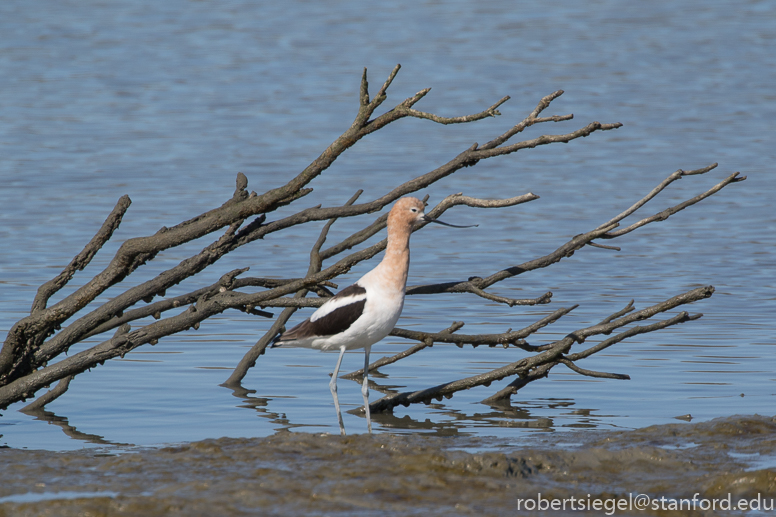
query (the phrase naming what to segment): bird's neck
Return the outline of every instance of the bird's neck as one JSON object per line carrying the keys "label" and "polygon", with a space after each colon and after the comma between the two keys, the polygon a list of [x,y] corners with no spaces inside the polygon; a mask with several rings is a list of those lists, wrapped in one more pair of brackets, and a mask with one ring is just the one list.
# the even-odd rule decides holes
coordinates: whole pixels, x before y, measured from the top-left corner
{"label": "bird's neck", "polygon": [[384,257],[379,267],[381,271],[384,281],[390,283],[394,289],[400,290],[404,290],[406,286],[410,259],[409,244],[410,231],[397,231],[392,228],[388,235],[388,241]]}

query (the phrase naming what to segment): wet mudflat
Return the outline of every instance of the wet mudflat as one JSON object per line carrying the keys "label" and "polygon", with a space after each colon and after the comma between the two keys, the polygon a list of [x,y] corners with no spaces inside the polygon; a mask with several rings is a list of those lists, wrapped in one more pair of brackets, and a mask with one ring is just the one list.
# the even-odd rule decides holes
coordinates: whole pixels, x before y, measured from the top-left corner
{"label": "wet mudflat", "polygon": [[[246,439],[222,438],[169,447],[128,452],[91,450],[58,452],[0,449],[0,516],[215,515],[532,515],[536,513],[516,506],[518,498],[545,499],[624,500],[642,493],[652,498],[703,498],[760,499],[765,503],[776,495],[776,417],[754,416],[722,418],[699,424],[679,423],[621,432],[581,432],[549,434],[519,445],[500,438],[378,434],[345,436],[283,432],[270,437]],[[726,511],[679,511],[623,509],[617,515],[726,515]],[[548,515],[607,515],[606,509],[575,511],[567,507],[567,511],[548,511]]]}

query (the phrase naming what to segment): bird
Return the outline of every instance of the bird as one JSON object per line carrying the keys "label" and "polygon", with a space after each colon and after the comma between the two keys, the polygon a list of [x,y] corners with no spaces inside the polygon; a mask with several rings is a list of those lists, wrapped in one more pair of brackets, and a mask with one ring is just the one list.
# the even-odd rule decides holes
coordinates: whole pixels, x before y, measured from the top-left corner
{"label": "bird", "polygon": [[288,346],[313,348],[325,351],[339,349],[340,353],[329,384],[338,417],[341,434],[345,434],[337,393],[337,376],[346,350],[363,348],[365,353],[362,389],[368,432],[372,433],[368,384],[369,358],[371,347],[389,334],[397,323],[403,309],[410,261],[409,239],[414,229],[424,223],[435,223],[458,228],[472,227],[454,225],[431,218],[425,214],[425,203],[414,197],[403,197],[396,202],[389,213],[387,221],[388,240],[384,256],[381,262],[357,281],[330,298],[307,319],[276,337],[272,343],[271,347]]}

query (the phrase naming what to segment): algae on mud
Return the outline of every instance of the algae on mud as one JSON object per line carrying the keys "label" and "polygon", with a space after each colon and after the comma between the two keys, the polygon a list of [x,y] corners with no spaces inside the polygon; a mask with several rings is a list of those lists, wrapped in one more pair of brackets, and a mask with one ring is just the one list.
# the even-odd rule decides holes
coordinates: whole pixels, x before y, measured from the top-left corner
{"label": "algae on mud", "polygon": [[[499,439],[476,437],[442,437],[413,434],[340,436],[283,432],[267,438],[222,438],[163,448],[128,452],[87,450],[61,453],[10,449],[0,450],[0,516],[145,515],[350,515],[530,515],[516,510],[516,498],[602,498],[628,498],[628,493],[670,498],[721,498],[731,494],[732,499],[776,498],[776,417],[754,416],[724,418],[696,424],[680,423],[619,432],[590,431],[544,435],[523,445]],[[720,512],[656,512],[648,510],[616,513],[619,515],[720,515]],[[550,512],[554,515],[605,515],[603,511]]]}

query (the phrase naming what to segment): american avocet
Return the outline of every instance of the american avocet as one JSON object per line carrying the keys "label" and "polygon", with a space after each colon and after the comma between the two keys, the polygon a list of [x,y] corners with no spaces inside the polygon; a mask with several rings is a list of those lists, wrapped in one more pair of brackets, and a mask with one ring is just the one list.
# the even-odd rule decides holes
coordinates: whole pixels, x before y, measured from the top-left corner
{"label": "american avocet", "polygon": [[384,257],[378,266],[328,300],[307,319],[279,336],[273,342],[272,347],[285,345],[330,350],[339,348],[340,352],[329,386],[334,400],[342,435],[344,428],[337,395],[337,377],[345,350],[364,348],[365,354],[362,392],[369,433],[372,429],[368,395],[368,375],[369,357],[371,346],[387,336],[396,324],[403,309],[410,257],[409,240],[413,229],[423,222],[431,222],[459,228],[468,227],[453,225],[432,219],[424,214],[425,204],[415,197],[405,197],[396,202],[389,214],[387,223],[388,241]]}

